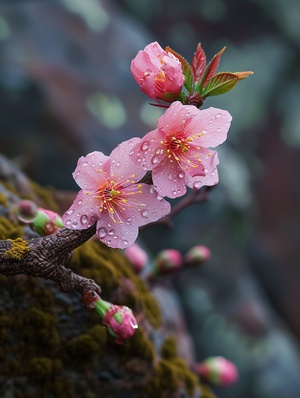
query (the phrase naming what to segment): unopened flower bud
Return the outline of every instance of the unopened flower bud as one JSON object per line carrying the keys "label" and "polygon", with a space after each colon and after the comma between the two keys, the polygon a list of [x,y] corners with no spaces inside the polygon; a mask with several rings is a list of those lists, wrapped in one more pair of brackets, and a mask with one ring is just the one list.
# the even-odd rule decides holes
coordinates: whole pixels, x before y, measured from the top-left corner
{"label": "unopened flower bud", "polygon": [[205,361],[204,361],[195,365],[195,370],[202,380],[210,384],[217,386],[224,387],[229,386],[235,383],[238,379],[238,371],[236,367],[232,362],[221,356],[207,358]]}
{"label": "unopened flower bud", "polygon": [[129,247],[125,249],[124,248],[124,253],[133,266],[136,272],[140,273],[147,263],[148,261],[148,256],[145,250],[143,250],[136,242]]}
{"label": "unopened flower bud", "polygon": [[54,233],[58,230],[63,227],[63,223],[61,217],[56,213],[50,210],[45,209],[41,208],[38,208],[37,213],[34,219],[33,218],[32,224],[33,228],[39,235],[44,236],[50,235]]}
{"label": "unopened flower bud", "polygon": [[123,344],[125,340],[131,337],[135,332],[138,327],[136,320],[130,308],[125,306],[115,305],[111,303],[101,299],[99,295],[95,292],[89,290],[84,292],[82,299],[87,309],[92,309],[94,308],[102,319],[103,326],[105,327],[110,335],[115,338],[116,343]]}
{"label": "unopened flower bud", "polygon": [[180,252],[178,250],[174,249],[166,249],[161,251],[160,251],[155,258],[154,261],[152,268],[150,272],[150,279],[154,277],[174,272],[180,268],[182,264],[182,256]]}
{"label": "unopened flower bud", "polygon": [[202,245],[198,245],[193,247],[185,254],[184,258],[185,262],[189,265],[198,265],[202,264],[210,259],[211,255],[211,250],[206,246]]}
{"label": "unopened flower bud", "polygon": [[37,213],[37,207],[35,203],[29,200],[22,200],[18,203],[17,212],[18,218],[22,221],[26,223],[29,223],[33,221]]}

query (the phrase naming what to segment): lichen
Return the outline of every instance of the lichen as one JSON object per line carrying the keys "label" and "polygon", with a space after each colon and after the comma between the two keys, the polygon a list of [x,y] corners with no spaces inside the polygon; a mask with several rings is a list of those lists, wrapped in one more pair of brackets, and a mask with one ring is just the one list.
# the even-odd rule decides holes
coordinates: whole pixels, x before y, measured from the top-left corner
{"label": "lichen", "polygon": [[11,239],[7,239],[11,244],[11,248],[5,251],[3,255],[4,260],[21,260],[23,257],[30,249],[28,245],[28,242],[21,238],[18,238],[13,240]]}

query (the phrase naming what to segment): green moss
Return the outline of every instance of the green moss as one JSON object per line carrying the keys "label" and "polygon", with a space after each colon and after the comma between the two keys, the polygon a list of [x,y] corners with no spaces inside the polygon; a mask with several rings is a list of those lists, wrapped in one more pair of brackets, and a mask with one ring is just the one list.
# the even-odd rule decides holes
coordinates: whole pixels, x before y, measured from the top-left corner
{"label": "green moss", "polygon": [[0,193],[0,205],[6,206],[8,205],[8,201],[6,197],[3,193]]}
{"label": "green moss", "polygon": [[9,259],[14,260],[21,260],[23,257],[30,249],[28,245],[28,242],[22,239],[22,238],[18,238],[14,240],[8,239],[9,242],[11,242],[11,248],[5,251],[3,255],[3,258],[7,260]]}
{"label": "green moss", "polygon": [[170,360],[172,360],[178,357],[177,345],[177,341],[175,337],[176,336],[171,335],[166,338],[161,348],[161,352],[160,353],[162,358]]}
{"label": "green moss", "polygon": [[126,341],[121,347],[118,347],[118,351],[121,353],[126,361],[129,357],[135,357],[144,359],[150,362],[154,361],[155,357],[155,352],[153,344],[146,335],[141,326],[140,326],[132,337]]}
{"label": "green moss", "polygon": [[38,199],[38,204],[45,208],[50,209],[58,213],[59,212],[59,208],[57,203],[54,197],[54,193],[55,193],[54,189],[50,187],[43,187],[32,181],[29,181],[30,186],[34,194],[35,198],[27,198],[25,199],[30,199],[36,201],[36,196]]}
{"label": "green moss", "polygon": [[3,217],[0,217],[0,238],[1,240],[10,239],[15,239],[23,236],[23,228],[17,224],[14,223],[10,221]]}

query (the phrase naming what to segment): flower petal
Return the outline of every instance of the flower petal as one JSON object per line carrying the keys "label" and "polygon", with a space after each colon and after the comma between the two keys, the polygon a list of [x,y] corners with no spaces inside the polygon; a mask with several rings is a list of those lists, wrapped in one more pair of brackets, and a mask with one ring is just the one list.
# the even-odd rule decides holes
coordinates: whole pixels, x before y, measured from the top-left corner
{"label": "flower petal", "polygon": [[185,178],[185,173],[182,169],[177,162],[172,159],[166,159],[158,165],[152,172],[152,177],[154,186],[158,193],[162,196],[166,196],[170,198],[174,198],[182,196],[186,193]]}
{"label": "flower petal", "polygon": [[124,182],[124,186],[129,184],[133,184],[141,180],[145,174],[145,170],[141,166],[140,164],[133,161],[129,154],[134,147],[140,143],[141,139],[136,137],[135,137],[118,145],[111,153],[110,158],[111,162],[110,169],[110,173],[116,181],[120,182]]}
{"label": "flower petal", "polygon": [[194,144],[208,148],[210,147],[214,147],[222,143],[226,140],[228,131],[231,123],[232,117],[227,111],[211,107],[210,108],[201,110],[199,112],[193,119],[186,128],[187,134],[191,137],[201,133],[200,138],[194,138]]}
{"label": "flower petal", "polygon": [[202,163],[205,168],[205,172],[206,172],[205,176],[191,176],[186,173],[186,184],[191,188],[195,189],[199,189],[203,186],[212,186],[217,184],[219,180],[218,176],[217,165],[219,164],[218,155],[216,151],[212,150],[205,150],[203,147],[202,151]]}
{"label": "flower petal", "polygon": [[138,226],[132,225],[128,225],[125,223],[114,223],[108,213],[103,213],[97,223],[97,228],[96,233],[99,239],[105,244],[110,247],[115,248],[123,249],[132,245],[135,241],[138,235]]}
{"label": "flower petal", "polygon": [[70,208],[66,211],[62,217],[63,222],[66,227],[70,229],[84,229],[88,228],[94,224],[97,220],[99,216],[100,212],[100,207],[99,203],[92,194],[87,194],[81,190],[77,195],[73,203]]}
{"label": "flower petal", "polygon": [[130,152],[130,156],[133,161],[141,166],[146,171],[152,170],[155,167],[161,162],[166,155],[166,148],[162,145],[161,141],[163,141],[165,137],[163,133],[156,129],[146,134],[140,142],[136,144]]}
{"label": "flower petal", "polygon": [[77,166],[73,174],[74,179],[81,188],[87,190],[97,190],[102,183],[106,180],[104,174],[98,172],[101,170],[109,158],[109,157],[98,151],[95,151],[85,156],[80,157],[78,161]]}

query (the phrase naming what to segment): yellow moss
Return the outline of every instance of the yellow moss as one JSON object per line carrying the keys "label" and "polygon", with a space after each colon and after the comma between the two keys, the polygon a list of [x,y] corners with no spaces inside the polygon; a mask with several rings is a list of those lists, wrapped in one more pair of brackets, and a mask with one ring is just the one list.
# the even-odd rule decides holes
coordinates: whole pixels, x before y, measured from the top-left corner
{"label": "yellow moss", "polygon": [[19,238],[12,240],[13,239],[8,239],[9,242],[11,242],[11,248],[5,251],[3,255],[4,259],[21,260],[25,253],[27,253],[30,249],[28,245],[28,242],[21,238]]}

